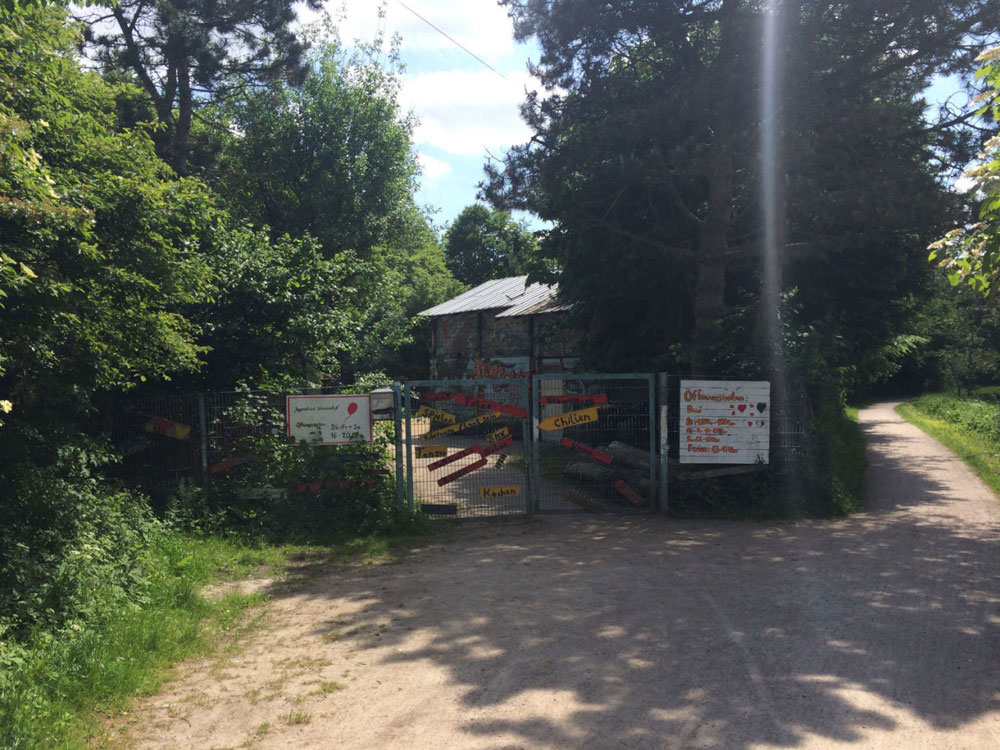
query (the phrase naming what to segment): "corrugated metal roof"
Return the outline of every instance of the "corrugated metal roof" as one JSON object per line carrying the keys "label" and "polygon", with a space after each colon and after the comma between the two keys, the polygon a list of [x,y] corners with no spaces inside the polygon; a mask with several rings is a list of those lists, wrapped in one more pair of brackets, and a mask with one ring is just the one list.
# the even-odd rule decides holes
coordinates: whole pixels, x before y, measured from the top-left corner
{"label": "corrugated metal roof", "polygon": [[491,309],[504,308],[510,307],[518,302],[525,292],[525,283],[527,275],[491,280],[483,283],[450,300],[425,310],[418,314],[425,316],[437,316]]}
{"label": "corrugated metal roof", "polygon": [[569,305],[559,303],[557,299],[558,291],[558,286],[536,283],[527,288],[521,298],[519,298],[513,306],[496,315],[497,318],[504,317],[510,317],[564,311],[569,309]]}

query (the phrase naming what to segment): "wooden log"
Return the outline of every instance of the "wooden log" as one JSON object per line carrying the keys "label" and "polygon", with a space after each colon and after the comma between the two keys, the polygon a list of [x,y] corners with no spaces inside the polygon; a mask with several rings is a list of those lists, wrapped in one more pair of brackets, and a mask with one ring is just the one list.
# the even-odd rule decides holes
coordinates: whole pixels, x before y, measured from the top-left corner
{"label": "wooden log", "polygon": [[648,451],[641,450],[628,445],[619,441],[612,441],[604,452],[612,456],[616,462],[630,468],[649,471],[650,465],[650,460]]}
{"label": "wooden log", "polygon": [[725,477],[758,472],[767,469],[767,464],[750,464],[744,465],[698,471],[677,472],[675,475],[679,481],[691,481]]}
{"label": "wooden log", "polygon": [[613,487],[614,481],[619,478],[619,472],[605,466],[590,462],[576,461],[566,464],[563,470],[564,475],[571,479],[580,483],[594,485],[609,489]]}

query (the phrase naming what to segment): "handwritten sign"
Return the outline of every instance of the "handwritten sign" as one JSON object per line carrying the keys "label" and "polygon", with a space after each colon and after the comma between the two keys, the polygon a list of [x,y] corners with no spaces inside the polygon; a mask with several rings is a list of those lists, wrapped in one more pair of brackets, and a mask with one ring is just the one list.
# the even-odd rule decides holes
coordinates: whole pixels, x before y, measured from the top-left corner
{"label": "handwritten sign", "polygon": [[486,436],[486,443],[494,443],[511,435],[508,427],[502,427]]}
{"label": "handwritten sign", "polygon": [[299,443],[327,445],[372,441],[372,423],[369,394],[359,395],[314,395],[288,396],[286,400],[286,414],[287,434]]}
{"label": "handwritten sign", "polygon": [[742,464],[767,463],[769,458],[770,417],[771,413],[770,385],[769,381],[716,381],[682,380],[680,386],[680,462],[692,464]]}
{"label": "handwritten sign", "polygon": [[439,458],[447,455],[447,446],[443,445],[432,445],[428,446],[417,446],[415,449],[416,458]]}
{"label": "handwritten sign", "polygon": [[493,498],[516,497],[521,494],[521,490],[520,486],[512,485],[514,486],[501,486],[481,487],[479,490],[479,497],[483,499]]}
{"label": "handwritten sign", "polygon": [[541,404],[607,404],[607,396],[603,394],[595,394],[591,395],[560,395],[540,396],[539,400]]}
{"label": "handwritten sign", "polygon": [[598,421],[598,411],[596,407],[592,407],[584,409],[568,412],[550,417],[539,422],[538,427],[540,430],[549,431],[563,429],[579,425]]}
{"label": "handwritten sign", "polygon": [[444,436],[461,431],[465,429],[483,424],[488,421],[494,420],[501,416],[499,412],[491,412],[473,418],[461,423],[448,426],[428,433],[422,436],[421,440],[425,442],[435,438]]}
{"label": "handwritten sign", "polygon": [[433,408],[422,404],[417,411],[417,415],[426,417],[449,424],[454,424],[456,421],[456,416],[450,413]]}
{"label": "handwritten sign", "polygon": [[584,454],[600,462],[608,464],[612,463],[613,459],[611,456],[596,450],[588,446],[571,440],[567,438],[562,438],[560,442],[563,446]]}
{"label": "handwritten sign", "polygon": [[467,456],[481,452],[480,446],[475,445],[440,459],[427,465],[427,470],[432,471],[459,460]]}

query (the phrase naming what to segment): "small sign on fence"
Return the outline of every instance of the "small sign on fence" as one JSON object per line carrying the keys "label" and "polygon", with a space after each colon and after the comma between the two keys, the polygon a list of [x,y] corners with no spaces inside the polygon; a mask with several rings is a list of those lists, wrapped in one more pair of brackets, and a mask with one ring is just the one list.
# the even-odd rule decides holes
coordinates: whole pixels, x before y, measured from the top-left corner
{"label": "small sign on fence", "polygon": [[356,395],[307,395],[287,396],[286,403],[287,434],[300,443],[331,445],[372,441],[372,423],[369,394]]}
{"label": "small sign on fence", "polygon": [[743,464],[767,463],[769,459],[770,413],[770,383],[766,381],[719,381],[681,380],[680,387],[680,463]]}

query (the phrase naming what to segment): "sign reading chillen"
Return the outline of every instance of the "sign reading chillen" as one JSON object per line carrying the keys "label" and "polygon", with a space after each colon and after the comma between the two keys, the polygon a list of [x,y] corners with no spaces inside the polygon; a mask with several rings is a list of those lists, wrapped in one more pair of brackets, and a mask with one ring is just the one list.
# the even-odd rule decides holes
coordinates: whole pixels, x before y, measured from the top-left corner
{"label": "sign reading chillen", "polygon": [[680,462],[690,464],[751,464],[768,462],[771,406],[769,381],[720,381],[682,380],[680,384]]}
{"label": "sign reading chillen", "polygon": [[286,412],[287,434],[298,443],[329,445],[372,441],[372,423],[369,394],[356,395],[312,395],[288,396],[286,402]]}

